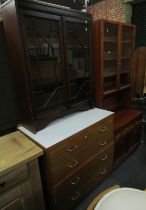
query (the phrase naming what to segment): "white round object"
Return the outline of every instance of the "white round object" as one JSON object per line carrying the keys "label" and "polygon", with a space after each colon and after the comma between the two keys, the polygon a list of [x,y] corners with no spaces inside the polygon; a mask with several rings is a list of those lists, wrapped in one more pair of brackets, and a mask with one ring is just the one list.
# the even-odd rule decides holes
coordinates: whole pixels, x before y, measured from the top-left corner
{"label": "white round object", "polygon": [[146,192],[139,190],[131,188],[120,188],[118,189],[112,190],[112,191],[108,193],[104,196],[103,197],[98,203],[94,209],[95,210],[146,210]]}

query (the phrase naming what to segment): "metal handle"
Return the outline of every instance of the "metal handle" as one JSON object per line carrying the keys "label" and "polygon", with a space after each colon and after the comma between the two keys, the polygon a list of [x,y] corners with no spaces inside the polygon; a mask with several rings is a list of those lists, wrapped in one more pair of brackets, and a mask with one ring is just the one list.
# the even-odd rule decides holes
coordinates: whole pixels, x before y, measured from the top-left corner
{"label": "metal handle", "polygon": [[100,160],[105,161],[108,157],[108,155],[103,155],[105,156],[100,157]]}
{"label": "metal handle", "polygon": [[74,201],[78,199],[80,197],[80,193],[78,191],[75,196],[72,196],[72,200]]}
{"label": "metal handle", "polygon": [[67,166],[71,167],[69,168],[72,168],[76,166],[79,162],[76,160],[75,160]]}
{"label": "metal handle", "polygon": [[69,147],[66,149],[70,152],[72,152],[78,148],[78,146],[77,145],[73,145]]}
{"label": "metal handle", "polygon": [[73,185],[77,184],[80,180],[80,178],[81,177],[77,176],[72,180],[71,181],[70,183]]}
{"label": "metal handle", "polygon": [[102,175],[103,175],[108,171],[106,170],[108,169],[104,168],[100,170],[99,169],[99,173]]}
{"label": "metal handle", "polygon": [[108,129],[105,125],[105,127],[102,127],[104,128],[98,131],[103,132],[104,132],[108,130]]}
{"label": "metal handle", "polygon": [[103,141],[105,142],[100,142],[99,145],[102,146],[106,145],[107,144],[107,140]]}
{"label": "metal handle", "polygon": [[7,183],[3,181],[3,182],[0,183],[0,188],[4,188],[6,184]]}

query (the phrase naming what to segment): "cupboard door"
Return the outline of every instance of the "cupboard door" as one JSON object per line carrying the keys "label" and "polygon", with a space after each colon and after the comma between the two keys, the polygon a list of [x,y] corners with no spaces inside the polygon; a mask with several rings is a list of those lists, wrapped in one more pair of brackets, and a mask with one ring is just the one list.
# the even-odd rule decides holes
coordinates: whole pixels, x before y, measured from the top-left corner
{"label": "cupboard door", "polygon": [[90,25],[89,21],[72,18],[64,18],[65,36],[65,47],[66,61],[66,65],[68,80],[69,103],[70,106],[74,106],[78,104],[79,103],[89,101],[91,97],[91,87],[90,78],[91,80],[90,71],[90,37],[89,38],[90,30]]}
{"label": "cupboard door", "polygon": [[138,146],[140,142],[141,132],[141,126],[138,127],[133,130],[135,131],[133,131],[129,134],[129,138],[128,145],[129,152],[133,151],[136,147],[137,146]]}
{"label": "cupboard door", "polygon": [[25,46],[27,46],[27,58],[29,66],[29,72],[31,79],[31,83],[32,95],[37,118],[39,118],[49,111],[51,112],[61,110],[66,110],[66,92],[64,79],[63,62],[62,40],[61,19],[59,16],[34,12],[33,13],[25,11],[23,14],[23,31],[25,43]]}
{"label": "cupboard door", "polygon": [[133,50],[134,31],[134,27],[133,26],[125,25],[120,26],[122,27],[121,44],[120,64],[120,87],[121,87],[125,86],[130,85],[131,70],[131,66]]}
{"label": "cupboard door", "polygon": [[103,54],[104,62],[104,71],[103,75],[104,79],[104,92],[106,92],[117,89],[117,77],[118,71],[117,73],[118,61],[118,40],[119,28],[118,24],[113,23],[105,21],[103,25],[103,32],[104,36],[103,41],[103,46],[104,56]]}
{"label": "cupboard door", "polygon": [[127,155],[128,144],[127,140],[127,136],[124,137],[115,143],[114,156],[114,164],[116,165],[122,161]]}
{"label": "cupboard door", "polygon": [[30,188],[30,184],[29,181],[25,181],[25,182],[19,185],[18,185],[10,190],[5,192],[0,195],[0,210],[32,210],[36,209],[34,203],[33,199],[32,198],[32,193]]}

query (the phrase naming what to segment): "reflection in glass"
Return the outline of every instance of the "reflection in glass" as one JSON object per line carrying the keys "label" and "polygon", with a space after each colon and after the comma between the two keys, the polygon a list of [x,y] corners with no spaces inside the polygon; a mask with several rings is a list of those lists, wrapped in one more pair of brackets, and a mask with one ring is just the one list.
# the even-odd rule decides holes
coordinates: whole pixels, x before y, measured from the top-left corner
{"label": "reflection in glass", "polygon": [[90,75],[89,71],[90,67],[89,60],[89,47],[88,26],[87,24],[79,23],[73,23],[67,22],[67,60],[69,79],[69,84],[70,98],[71,104],[74,104],[84,100],[88,100],[90,97]]}
{"label": "reflection in glass", "polygon": [[50,19],[41,18],[25,16],[25,27],[27,42],[31,71],[33,91],[35,102],[36,109],[38,113],[46,110],[50,108],[54,109],[60,106],[64,106],[65,99],[64,98],[64,88],[63,76],[61,70],[60,46],[60,44],[59,21]]}

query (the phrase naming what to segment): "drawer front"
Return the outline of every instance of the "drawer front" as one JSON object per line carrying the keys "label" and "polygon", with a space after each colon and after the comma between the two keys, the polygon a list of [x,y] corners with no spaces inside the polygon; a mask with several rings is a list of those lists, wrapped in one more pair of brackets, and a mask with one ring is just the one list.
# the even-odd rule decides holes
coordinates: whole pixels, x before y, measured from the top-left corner
{"label": "drawer front", "polygon": [[[102,152],[113,140],[113,122],[112,118],[108,118],[108,121],[102,122],[98,125],[95,125],[87,129],[78,135],[75,136],[70,138],[67,142],[60,147],[59,146],[55,149],[49,152],[49,160],[51,168],[52,179],[53,183],[57,183],[58,182],[69,174],[78,169],[83,164],[88,161],[91,157],[95,155],[99,152]],[[105,132],[105,134],[102,133]]]}
{"label": "drawer front", "polygon": [[14,185],[28,177],[28,170],[27,165],[25,165],[20,167],[19,167],[14,170],[11,171],[0,177],[0,193],[8,189]]}
{"label": "drawer front", "polygon": [[96,132],[99,139],[102,140],[109,139],[113,139],[113,118],[112,116],[107,118],[106,119],[106,120],[99,122],[99,123],[95,131]]}
{"label": "drawer front", "polygon": [[[87,190],[90,189],[90,184],[91,182],[91,186],[98,183],[102,178],[103,177],[107,176],[106,175],[112,167],[113,163],[113,144],[112,144],[106,148],[103,152],[99,153],[99,155],[95,156],[93,159],[80,169],[72,175],[54,187],[54,194],[56,202],[59,203],[66,198],[69,194],[72,195],[72,193],[82,189],[83,188],[86,192],[90,190]],[[84,186],[86,182],[86,187],[87,189],[84,189]],[[94,182],[93,180],[95,180],[95,184]],[[93,181],[93,185],[92,183]]]}
{"label": "drawer front", "polygon": [[123,136],[133,129],[135,127],[139,126],[141,123],[141,117],[140,116],[136,118],[127,123],[123,126],[117,130],[115,131],[115,135],[117,139]]}

